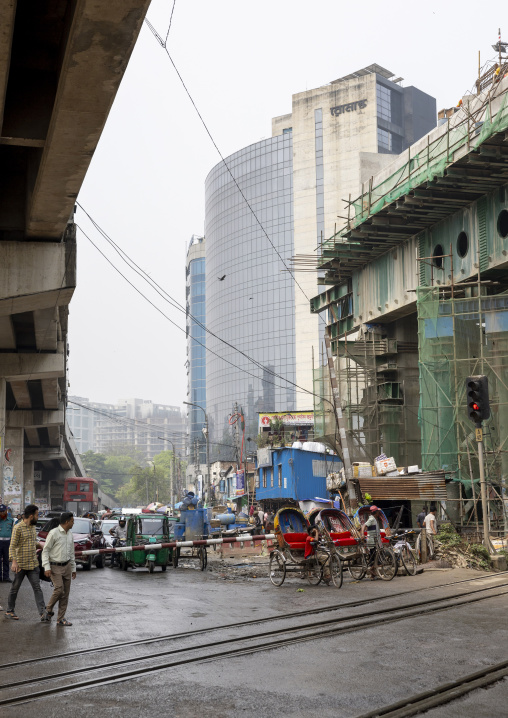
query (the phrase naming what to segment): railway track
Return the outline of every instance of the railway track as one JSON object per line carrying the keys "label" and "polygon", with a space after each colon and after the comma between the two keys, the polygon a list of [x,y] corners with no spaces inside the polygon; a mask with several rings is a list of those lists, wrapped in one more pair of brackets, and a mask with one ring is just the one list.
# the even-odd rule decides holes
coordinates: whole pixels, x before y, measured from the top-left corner
{"label": "railway track", "polygon": [[299,619],[304,617],[364,606],[417,593],[421,595],[423,593],[453,586],[459,586],[492,579],[500,579],[504,576],[508,576],[508,570],[484,576],[439,584],[434,586],[412,589],[382,596],[367,598],[341,604],[337,604],[300,611],[244,621],[198,629],[177,634],[170,634],[115,643],[82,650],[69,651],[59,654],[53,654],[0,665],[0,671],[8,668],[40,663],[61,658],[68,658],[85,654],[89,655],[112,650],[116,651],[123,648],[140,645],[144,646],[149,644],[182,638],[192,637],[208,633],[257,625],[262,625],[282,620]]}
{"label": "railway track", "polygon": [[431,690],[421,693],[381,708],[370,711],[359,716],[356,718],[407,718],[446,704],[458,699],[470,692],[477,689],[489,687],[508,676],[508,661],[503,661],[456,680],[436,687]]}
{"label": "railway track", "polygon": [[[9,679],[9,669],[18,669],[27,663],[37,663],[36,660],[1,665],[3,686],[0,690],[0,708],[17,705],[57,695],[124,681],[143,675],[193,664],[209,662],[268,651],[302,642],[346,634],[414,617],[452,609],[486,600],[508,595],[508,581],[461,592],[442,598],[434,598],[416,603],[394,606],[348,616],[341,616],[295,625],[284,625],[250,635],[234,637],[197,644],[185,645],[188,640],[210,630],[206,629],[157,639],[165,642],[167,646],[159,646],[157,652],[132,656],[98,665],[95,661],[97,651],[91,649],[81,652],[72,652],[73,656],[88,659],[88,664],[62,670],[56,664],[60,661],[68,662],[69,653],[43,659],[43,667],[51,672],[16,681],[15,674]],[[295,614],[288,617],[274,617],[282,624],[286,624]],[[297,617],[313,615],[317,609],[307,612],[298,612]],[[334,608],[335,612],[351,607],[351,603]],[[263,618],[245,623],[260,624]],[[235,628],[243,629],[245,624],[235,624]],[[217,630],[225,630],[221,625]]]}

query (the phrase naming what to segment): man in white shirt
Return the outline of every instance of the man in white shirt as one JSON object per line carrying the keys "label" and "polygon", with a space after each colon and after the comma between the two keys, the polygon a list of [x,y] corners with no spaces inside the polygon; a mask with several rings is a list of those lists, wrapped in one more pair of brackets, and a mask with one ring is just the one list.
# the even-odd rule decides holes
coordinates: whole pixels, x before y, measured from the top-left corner
{"label": "man in white shirt", "polygon": [[437,522],[435,514],[435,509],[431,508],[430,512],[425,518],[423,523],[427,531],[427,535],[433,536],[437,534]]}
{"label": "man in white shirt", "polygon": [[42,562],[46,577],[51,577],[54,586],[54,590],[46,608],[47,613],[50,618],[54,615],[53,608],[58,601],[58,608],[57,625],[64,626],[72,626],[70,622],[65,619],[70,590],[71,580],[76,578],[76,567],[74,549],[74,538],[71,530],[74,523],[74,515],[69,512],[63,512],[60,517],[60,524],[49,532],[42,553]]}

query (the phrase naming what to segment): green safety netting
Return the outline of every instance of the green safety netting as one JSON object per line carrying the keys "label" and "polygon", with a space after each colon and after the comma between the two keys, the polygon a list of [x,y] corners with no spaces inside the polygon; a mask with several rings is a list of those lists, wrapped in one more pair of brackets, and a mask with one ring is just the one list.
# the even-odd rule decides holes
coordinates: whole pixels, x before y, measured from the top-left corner
{"label": "green safety netting", "polygon": [[488,478],[502,486],[508,477],[508,294],[484,295],[480,297],[451,298],[438,287],[419,287],[417,293],[420,394],[419,418],[422,443],[422,465],[424,470],[446,469],[455,472],[454,479],[469,485],[479,477],[477,450],[473,425],[467,415],[466,398],[466,377],[477,374],[487,374],[489,381],[491,415],[484,427],[484,436]]}
{"label": "green safety netting", "polygon": [[[438,138],[431,140],[429,135],[427,144],[418,143],[421,148],[413,157],[410,149],[406,151],[407,161],[388,177],[369,189],[364,187],[362,194],[353,202],[355,217],[352,223],[355,228],[370,214],[375,214],[386,205],[391,203],[425,182],[444,175],[446,167],[456,159],[463,147],[469,144],[469,149],[475,149],[491,136],[508,128],[508,93],[506,89],[497,97],[485,97],[479,100],[475,97],[471,103],[471,109],[459,110],[460,118],[452,127],[449,121]],[[332,248],[335,241],[335,236],[323,244],[325,250],[329,241]],[[340,237],[347,233],[347,228],[340,231],[336,236]]]}

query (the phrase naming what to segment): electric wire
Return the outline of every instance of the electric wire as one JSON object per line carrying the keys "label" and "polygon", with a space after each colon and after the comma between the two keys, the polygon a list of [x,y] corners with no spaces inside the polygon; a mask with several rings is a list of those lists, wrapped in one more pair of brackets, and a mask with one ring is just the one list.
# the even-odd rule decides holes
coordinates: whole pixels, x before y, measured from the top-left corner
{"label": "electric wire", "polygon": [[[76,224],[78,228],[88,240],[103,257],[128,284],[168,321],[178,329],[187,335],[187,330],[176,323],[155,304],[134,284],[121,271],[97,245],[82,228],[81,226]],[[206,350],[239,371],[247,374],[257,380],[264,381],[280,389],[287,390],[288,386],[282,386],[267,379],[262,378],[235,364],[208,347],[196,338],[191,337],[193,341],[200,345]],[[278,374],[268,370],[265,371],[275,376],[285,382],[297,388],[296,391],[307,394],[311,396],[315,396],[323,401],[330,403],[328,399],[302,387]],[[264,370],[267,368],[253,360],[252,361]]]}
{"label": "electric wire", "polygon": [[[168,50],[166,45],[151,23],[145,17],[145,22],[155,38],[167,55],[186,93],[198,116],[204,128],[222,161],[228,173],[231,177],[237,189],[262,232],[279,258],[286,271],[290,274],[295,284],[310,303],[310,300],[293,273],[287,265],[279,251],[271,239],[239,184],[216,142],[182,77],[173,59]],[[324,323],[324,319],[318,315],[322,320]]]}
{"label": "electric wire", "polygon": [[[311,393],[289,379],[270,369],[260,362],[256,360],[245,352],[213,332],[173,297],[127,254],[100,226],[78,201],[77,205],[82,210],[95,228],[111,246],[129,268],[137,274],[158,293],[164,301],[168,302],[171,306],[192,319],[194,323],[202,329],[208,334],[240,354],[259,368],[273,376],[297,388],[306,393]],[[195,341],[201,344],[197,339],[191,336],[191,340]],[[206,345],[202,344],[205,349]]]}

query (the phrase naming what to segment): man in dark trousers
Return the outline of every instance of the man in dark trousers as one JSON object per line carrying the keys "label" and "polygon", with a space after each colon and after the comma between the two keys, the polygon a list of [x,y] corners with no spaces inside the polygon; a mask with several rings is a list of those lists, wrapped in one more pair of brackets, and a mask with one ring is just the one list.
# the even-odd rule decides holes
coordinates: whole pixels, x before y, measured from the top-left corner
{"label": "man in dark trousers", "polygon": [[10,544],[9,557],[12,561],[11,569],[15,576],[8,598],[7,610],[5,614],[8,619],[19,620],[14,610],[18,591],[26,575],[31,585],[41,620],[45,622],[49,620],[46,611],[44,598],[40,584],[39,571],[39,565],[37,555],[37,549],[43,547],[37,542],[36,533],[36,525],[38,517],[38,507],[31,504],[25,507],[22,520],[14,526]]}
{"label": "man in dark trousers", "polygon": [[74,548],[74,538],[71,530],[74,523],[74,515],[70,512],[63,512],[60,517],[60,522],[58,526],[50,531],[47,537],[42,554],[42,562],[46,577],[51,577],[54,587],[53,593],[47,605],[47,612],[50,620],[54,613],[53,608],[58,601],[57,626],[69,626],[73,625],[65,617],[70,592],[71,580],[76,579],[76,568]]}
{"label": "man in dark trousers", "polygon": [[5,504],[0,504],[0,581],[10,583],[12,582],[9,576],[9,550],[12,532],[15,522],[13,518],[8,515],[8,508]]}

